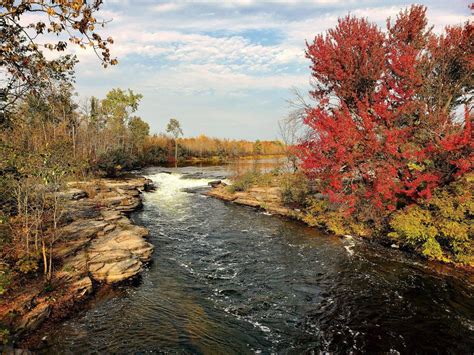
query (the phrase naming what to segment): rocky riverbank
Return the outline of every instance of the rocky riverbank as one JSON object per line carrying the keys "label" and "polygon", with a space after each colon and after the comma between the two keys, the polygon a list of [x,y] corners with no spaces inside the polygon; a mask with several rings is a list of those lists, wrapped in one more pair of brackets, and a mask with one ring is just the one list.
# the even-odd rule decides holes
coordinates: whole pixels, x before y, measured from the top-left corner
{"label": "rocky riverbank", "polygon": [[102,287],[134,278],[141,272],[153,253],[153,245],[146,240],[148,229],[133,224],[127,215],[142,206],[142,192],[154,189],[151,181],[141,177],[122,179],[100,179],[84,182],[70,182],[63,194],[64,203],[63,224],[59,232],[59,240],[53,248],[55,271],[50,285],[46,289],[42,278],[25,279],[22,286],[4,295],[0,303],[0,324],[8,328],[10,341],[15,341],[17,346],[29,347],[38,343],[40,334],[38,330],[66,317],[82,303]]}
{"label": "rocky riverbank", "polygon": [[275,186],[265,186],[267,187],[254,186],[249,188],[245,191],[239,191],[233,192],[227,188],[226,184],[220,181],[217,181],[210,183],[212,189],[206,192],[206,195],[226,201],[234,203],[263,209],[270,213],[296,219],[302,219],[301,211],[284,206],[281,200],[281,195],[280,188]]}

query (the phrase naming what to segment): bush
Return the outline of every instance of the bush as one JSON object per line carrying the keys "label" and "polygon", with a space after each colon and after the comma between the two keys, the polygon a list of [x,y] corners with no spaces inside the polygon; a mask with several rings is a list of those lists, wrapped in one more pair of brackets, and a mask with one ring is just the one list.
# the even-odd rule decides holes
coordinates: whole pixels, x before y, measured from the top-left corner
{"label": "bush", "polygon": [[282,202],[286,205],[293,205],[302,206],[306,204],[310,191],[309,183],[307,178],[303,174],[299,173],[293,174],[285,174],[281,176],[280,182],[281,196]]}
{"label": "bush", "polygon": [[256,184],[260,175],[258,172],[254,171],[248,171],[241,175],[234,178],[233,177],[233,181],[232,185],[229,185],[229,189],[231,192],[244,191],[245,191],[253,185]]}
{"label": "bush", "polygon": [[156,146],[151,146],[144,150],[140,159],[140,160],[146,164],[151,165],[157,165],[165,163],[169,162],[168,161],[169,151],[167,147],[163,147],[155,145]]}
{"label": "bush", "polygon": [[341,209],[332,204],[327,200],[316,199],[312,197],[307,199],[307,206],[303,219],[304,222],[313,227],[324,229],[334,234],[339,235],[353,234],[360,236],[366,236],[370,234],[369,230],[365,224],[360,222]]}
{"label": "bush", "polygon": [[24,274],[35,272],[38,270],[38,262],[36,259],[29,257],[25,257],[20,259],[16,262],[16,265],[19,271]]}
{"label": "bush", "polygon": [[473,218],[474,214],[474,203],[472,195],[474,176],[469,175],[445,187],[436,189],[433,198],[419,205],[412,205],[393,214],[389,224],[392,229],[388,236],[401,241],[408,246],[417,250],[423,255],[430,259],[445,261],[453,261],[465,264],[473,264],[474,228]]}
{"label": "bush", "polygon": [[9,337],[10,333],[8,329],[4,328],[0,328],[0,344],[5,345],[7,345],[9,341]]}
{"label": "bush", "polygon": [[138,161],[136,157],[122,149],[117,149],[100,155],[96,164],[96,168],[102,171],[109,177],[114,177],[118,175],[122,171],[132,170],[133,169],[139,167]]}
{"label": "bush", "polygon": [[4,294],[7,290],[11,283],[12,282],[10,270],[5,266],[4,268],[1,264],[0,266],[0,296]]}

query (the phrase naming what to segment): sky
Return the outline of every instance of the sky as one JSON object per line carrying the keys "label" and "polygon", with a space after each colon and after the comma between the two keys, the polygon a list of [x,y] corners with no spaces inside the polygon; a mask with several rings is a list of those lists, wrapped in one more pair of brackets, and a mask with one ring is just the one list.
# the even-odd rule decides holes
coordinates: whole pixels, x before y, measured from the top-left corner
{"label": "sky", "polygon": [[[137,114],[150,124],[151,133],[163,133],[170,118],[179,119],[186,137],[204,134],[212,137],[255,140],[278,139],[278,122],[293,110],[288,101],[294,97],[293,87],[306,94],[310,88],[309,62],[305,57],[305,41],[312,41],[315,35],[335,26],[338,18],[350,14],[367,18],[384,28],[387,16],[394,18],[400,10],[411,5],[409,1],[344,0],[284,1],[272,2],[248,0],[204,2],[199,1],[167,2],[144,0],[105,0],[98,17],[110,21],[100,34],[113,37],[112,55],[118,57],[119,65],[103,69],[91,50],[75,49],[80,61],[76,69],[76,87],[80,100],[90,96],[102,98],[113,88],[131,89],[144,95]],[[469,19],[468,0],[434,0],[417,2],[428,7],[428,18],[435,31],[441,32],[446,25],[459,24]]]}

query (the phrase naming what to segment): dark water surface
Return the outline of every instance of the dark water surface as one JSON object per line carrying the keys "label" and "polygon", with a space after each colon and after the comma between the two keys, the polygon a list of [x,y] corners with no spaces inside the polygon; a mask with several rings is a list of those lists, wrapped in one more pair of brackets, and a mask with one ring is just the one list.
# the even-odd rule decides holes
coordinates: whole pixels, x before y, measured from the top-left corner
{"label": "dark water surface", "polygon": [[[139,285],[122,287],[122,296],[103,300],[90,310],[63,324],[47,337],[53,345],[44,351],[54,353],[218,353],[222,354],[263,353],[306,353],[326,351],[338,353],[354,352],[427,353],[470,354],[474,349],[474,288],[467,275],[458,270],[443,274],[432,271],[420,261],[397,250],[392,250],[355,239],[341,239],[323,234],[300,224],[181,190],[204,186],[216,176],[228,174],[226,168],[178,168],[171,174],[160,173],[157,168],[145,172],[159,186],[156,192],[145,194],[144,209],[134,215],[134,220],[150,229],[150,240],[156,247],[152,263],[143,274]],[[182,179],[183,175],[192,174],[193,179]]]}

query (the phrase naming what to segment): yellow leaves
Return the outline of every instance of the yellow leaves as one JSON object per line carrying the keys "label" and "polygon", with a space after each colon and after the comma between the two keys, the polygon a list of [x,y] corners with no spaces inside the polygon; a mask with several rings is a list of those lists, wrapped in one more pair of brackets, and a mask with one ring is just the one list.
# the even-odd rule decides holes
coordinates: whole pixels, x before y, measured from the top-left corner
{"label": "yellow leaves", "polygon": [[53,8],[50,7],[46,9],[47,14],[50,16],[55,16],[56,14],[56,13]]}
{"label": "yellow leaves", "polygon": [[421,172],[425,170],[425,167],[423,165],[415,163],[416,162],[411,162],[407,164],[407,165],[410,170],[414,170],[419,171]]}
{"label": "yellow leaves", "polygon": [[436,260],[445,261],[447,260],[444,256],[440,245],[436,240],[435,238],[428,238],[422,247],[422,254],[427,257],[427,258]]}
{"label": "yellow leaves", "polygon": [[439,226],[439,230],[446,239],[461,240],[466,240],[470,237],[468,236],[469,226],[465,223],[461,223],[453,221],[443,221]]}
{"label": "yellow leaves", "polygon": [[473,187],[469,175],[435,191],[433,198],[422,205],[412,205],[393,214],[389,223],[393,231],[389,233],[389,237],[400,239],[407,244],[420,249],[421,253],[429,258],[445,261],[454,261],[467,264],[472,263],[474,254],[474,223],[472,218],[474,211],[474,200],[472,194]]}
{"label": "yellow leaves", "polygon": [[308,201],[308,206],[302,219],[306,223],[310,226],[319,228],[323,228],[332,233],[338,235],[352,234],[359,236],[368,236],[370,231],[364,223],[356,221],[353,217],[349,216],[341,210],[332,210],[326,200],[319,200],[311,197]]}
{"label": "yellow leaves", "polygon": [[432,221],[430,213],[422,209],[418,206],[414,205],[402,211],[395,213],[390,222],[390,226],[394,229],[394,232],[390,234],[390,236],[404,239],[408,244],[415,245],[421,242],[423,242],[430,238],[434,238],[437,234],[436,228],[432,225]]}

